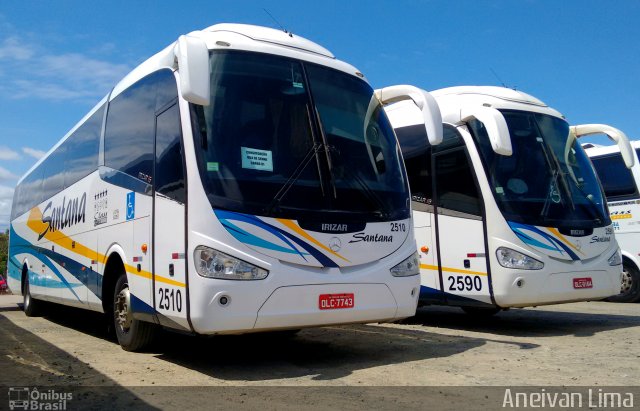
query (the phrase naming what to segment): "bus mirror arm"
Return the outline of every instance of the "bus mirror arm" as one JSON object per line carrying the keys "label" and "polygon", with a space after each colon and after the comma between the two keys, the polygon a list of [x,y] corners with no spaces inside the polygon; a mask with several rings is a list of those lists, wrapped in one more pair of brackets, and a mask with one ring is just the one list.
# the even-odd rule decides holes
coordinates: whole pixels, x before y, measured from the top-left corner
{"label": "bus mirror arm", "polygon": [[180,88],[182,97],[189,102],[205,106],[209,105],[210,99],[209,51],[205,42],[202,38],[190,34],[180,36],[174,49],[174,53],[177,63],[180,76]]}
{"label": "bus mirror arm", "polygon": [[[411,100],[421,111],[423,117],[428,139],[431,145],[437,145],[441,143],[443,138],[443,126],[441,113],[438,104],[433,96],[428,92],[417,87],[408,85],[397,85],[375,90],[375,96],[380,103],[384,106],[404,100]],[[369,117],[369,113],[367,113],[367,120]],[[372,108],[370,103],[370,109]]]}
{"label": "bus mirror arm", "polygon": [[635,163],[635,157],[629,140],[625,133],[620,130],[610,126],[602,124],[586,124],[582,125],[571,126],[570,131],[577,139],[588,135],[597,134],[605,134],[618,145],[619,148],[624,161],[627,168],[631,168]]}
{"label": "bus mirror arm", "polygon": [[513,152],[512,147],[509,130],[505,118],[499,111],[494,108],[488,107],[475,107],[461,108],[460,115],[460,122],[466,122],[475,119],[483,123],[487,132],[490,142],[495,153],[506,156],[511,156]]}

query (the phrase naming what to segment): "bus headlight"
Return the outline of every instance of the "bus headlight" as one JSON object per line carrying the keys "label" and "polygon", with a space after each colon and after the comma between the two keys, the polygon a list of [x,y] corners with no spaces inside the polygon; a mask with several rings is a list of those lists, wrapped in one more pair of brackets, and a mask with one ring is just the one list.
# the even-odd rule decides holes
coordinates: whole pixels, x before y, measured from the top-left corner
{"label": "bus headlight", "polygon": [[213,249],[203,246],[198,246],[194,252],[194,261],[196,269],[199,275],[210,278],[236,280],[260,280],[266,278],[269,272],[266,270]]}
{"label": "bus headlight", "polygon": [[395,277],[404,277],[417,275],[420,273],[419,268],[419,257],[417,252],[390,269],[391,274]]}
{"label": "bus headlight", "polygon": [[608,260],[609,265],[612,266],[621,265],[622,263],[622,257],[620,249],[618,248],[616,251]]}
{"label": "bus headlight", "polygon": [[544,268],[544,263],[517,251],[504,247],[499,247],[496,251],[496,256],[499,263],[502,267],[508,268],[530,270],[538,270]]}

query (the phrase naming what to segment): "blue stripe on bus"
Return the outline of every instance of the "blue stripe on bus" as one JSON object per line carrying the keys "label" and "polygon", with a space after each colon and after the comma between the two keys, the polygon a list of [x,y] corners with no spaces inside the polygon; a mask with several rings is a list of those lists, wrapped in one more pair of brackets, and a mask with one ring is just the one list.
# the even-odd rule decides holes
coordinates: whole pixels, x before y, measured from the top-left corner
{"label": "blue stripe on bus", "polygon": [[[228,228],[225,224],[230,220],[242,221],[253,225],[262,229],[276,236],[284,241],[294,249],[296,249],[294,245],[286,239],[289,239],[297,244],[306,251],[325,267],[340,267],[335,262],[309,244],[305,242],[297,237],[254,216],[222,210],[215,210],[215,215],[233,236],[240,241],[243,241],[241,236],[236,232]],[[302,257],[306,261],[303,253],[298,252]]]}
{"label": "blue stripe on bus", "polygon": [[[524,243],[532,246],[559,252],[562,255],[564,251],[574,261],[580,260],[579,256],[572,251],[567,245],[553,236],[541,230],[535,226],[513,222],[507,222],[512,230]],[[530,231],[541,236],[552,245],[545,244],[533,238],[525,233],[526,230]]]}
{"label": "blue stripe on bus", "polygon": [[[86,287],[100,299],[102,296],[102,277],[95,271],[91,267],[87,267],[70,258],[43,247],[36,246],[30,243],[16,233],[12,225],[10,237],[12,254],[24,253],[32,255],[42,261],[60,280],[62,284],[58,285],[55,283],[48,282],[44,287],[55,288],[66,286],[75,296],[80,301],[82,301],[73,289],[81,284],[70,284],[53,264],[52,261],[65,268],[66,271]],[[21,281],[19,277],[15,279]]]}

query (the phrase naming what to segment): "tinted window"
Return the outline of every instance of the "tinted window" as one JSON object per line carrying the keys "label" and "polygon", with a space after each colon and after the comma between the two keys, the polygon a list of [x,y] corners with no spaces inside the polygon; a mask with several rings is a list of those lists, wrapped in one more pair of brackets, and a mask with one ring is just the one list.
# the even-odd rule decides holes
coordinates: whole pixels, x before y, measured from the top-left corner
{"label": "tinted window", "polygon": [[635,195],[637,191],[635,182],[632,175],[631,170],[627,169],[620,153],[598,157],[593,157],[591,160],[597,173],[606,195],[609,198]]}
{"label": "tinted window", "polygon": [[41,164],[40,166],[31,172],[19,185],[16,189],[16,193],[14,193],[14,205],[12,209],[12,219],[23,214],[43,201],[42,192],[42,174],[43,168]]}
{"label": "tinted window", "polygon": [[465,149],[462,147],[434,156],[437,197],[437,205],[439,213],[443,213],[446,209],[481,216],[481,204],[479,194],[475,182],[474,174],[467,157]]}
{"label": "tinted window", "polygon": [[64,182],[66,188],[79,180],[97,169],[98,165],[98,158],[100,139],[104,110],[104,106],[99,109],[65,141],[66,149],[67,153],[65,162],[66,166]]}
{"label": "tinted window", "polygon": [[65,157],[67,149],[66,145],[62,144],[53,152],[47,157],[39,168],[43,168],[42,198],[47,199],[59,192],[64,188],[64,175]]}
{"label": "tinted window", "polygon": [[152,171],[156,97],[155,90],[155,84],[151,75],[133,85],[118,96],[109,105],[106,127],[104,148],[105,152],[105,165],[150,183]]}
{"label": "tinted window", "polygon": [[412,201],[427,204],[432,204],[432,187],[431,164],[431,147],[428,142],[425,126],[421,124],[394,129],[400,143],[409,180]]}
{"label": "tinted window", "polygon": [[156,191],[176,200],[183,203],[185,202],[185,186],[182,156],[181,131],[179,112],[177,103],[176,103],[157,117],[156,130],[156,158],[155,179]]}

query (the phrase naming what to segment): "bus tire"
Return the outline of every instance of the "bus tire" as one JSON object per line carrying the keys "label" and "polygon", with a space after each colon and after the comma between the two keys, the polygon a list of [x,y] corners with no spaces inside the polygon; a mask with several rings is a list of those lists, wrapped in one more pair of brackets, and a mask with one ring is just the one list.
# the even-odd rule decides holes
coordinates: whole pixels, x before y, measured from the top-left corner
{"label": "bus tire", "polygon": [[131,309],[129,288],[126,274],[121,274],[116,283],[113,298],[113,325],[119,343],[122,348],[127,351],[138,351],[149,345],[153,340],[157,332],[157,327],[153,324],[138,320],[134,318]]}
{"label": "bus tire", "polygon": [[635,266],[635,265],[625,260],[623,263],[623,273],[620,294],[608,298],[607,300],[611,302],[631,303],[632,302],[640,301],[640,272]]}
{"label": "bus tire", "polygon": [[488,318],[493,316],[502,310],[498,307],[460,307],[465,313],[471,316],[479,318]]}
{"label": "bus tire", "polygon": [[27,274],[25,277],[24,289],[23,294],[23,308],[24,312],[27,317],[35,317],[40,315],[42,306],[42,302],[33,298],[30,292],[29,279]]}

